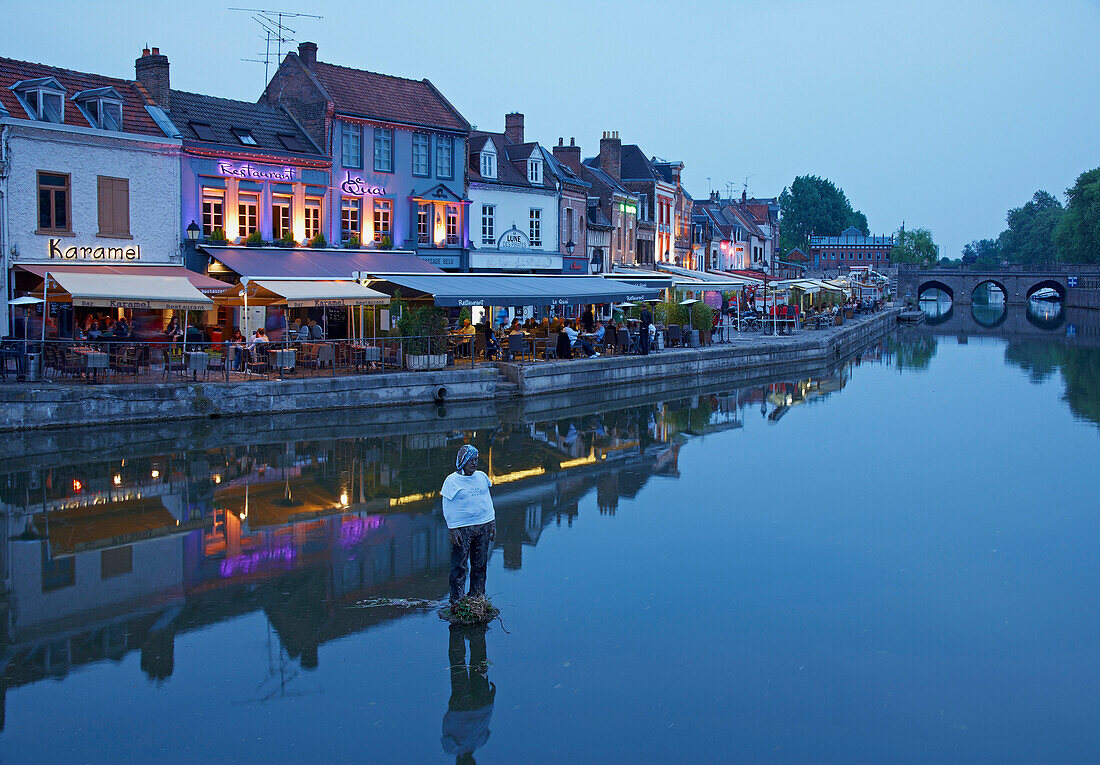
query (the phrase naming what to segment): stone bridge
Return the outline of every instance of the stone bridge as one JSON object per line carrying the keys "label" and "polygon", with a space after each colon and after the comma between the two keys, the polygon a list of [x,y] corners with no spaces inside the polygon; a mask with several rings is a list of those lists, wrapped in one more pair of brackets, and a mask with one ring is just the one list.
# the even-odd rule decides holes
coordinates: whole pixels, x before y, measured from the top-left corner
{"label": "stone bridge", "polygon": [[948,294],[955,305],[970,305],[973,301],[973,293],[982,284],[991,283],[1001,288],[1009,305],[1025,305],[1032,294],[1045,287],[1053,288],[1060,294],[1066,307],[1100,309],[1100,266],[1080,266],[1060,264],[1051,264],[1040,266],[1011,266],[994,270],[977,269],[924,268],[902,263],[898,268],[897,295],[903,299],[908,295],[915,299],[929,289],[939,289]]}

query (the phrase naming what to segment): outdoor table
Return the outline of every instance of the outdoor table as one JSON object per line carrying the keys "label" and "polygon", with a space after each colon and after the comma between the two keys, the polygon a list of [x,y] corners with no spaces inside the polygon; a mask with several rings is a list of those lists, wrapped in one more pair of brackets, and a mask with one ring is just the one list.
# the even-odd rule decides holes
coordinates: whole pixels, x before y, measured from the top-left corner
{"label": "outdoor table", "polygon": [[288,348],[282,349],[275,349],[269,352],[269,354],[273,360],[273,364],[279,371],[281,376],[283,369],[289,369],[293,370],[295,366],[295,349]]}
{"label": "outdoor table", "polygon": [[208,353],[201,351],[189,351],[186,355],[186,368],[192,372],[193,379],[197,379],[197,372],[202,370],[205,378],[210,357]]}
{"label": "outdoor table", "polygon": [[98,370],[102,369],[105,370],[109,368],[109,354],[89,347],[74,347],[72,350],[82,359],[85,369],[88,373],[87,382],[91,384],[98,379]]}
{"label": "outdoor table", "polygon": [[357,345],[351,345],[352,356],[356,371],[362,366],[366,366],[372,362],[376,363],[381,361],[382,355],[382,350],[380,346]]}

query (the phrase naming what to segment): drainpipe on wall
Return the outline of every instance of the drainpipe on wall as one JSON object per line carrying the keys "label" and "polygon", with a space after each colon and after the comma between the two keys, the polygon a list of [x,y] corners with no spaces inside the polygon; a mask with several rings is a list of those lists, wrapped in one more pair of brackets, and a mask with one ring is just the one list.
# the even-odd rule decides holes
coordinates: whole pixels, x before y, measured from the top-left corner
{"label": "drainpipe on wall", "polygon": [[0,277],[3,281],[3,292],[5,296],[5,306],[0,324],[0,329],[5,336],[10,333],[8,303],[12,298],[12,289],[10,276],[7,210],[7,182],[10,164],[10,147],[8,143],[10,126],[4,125],[0,130],[0,271]]}

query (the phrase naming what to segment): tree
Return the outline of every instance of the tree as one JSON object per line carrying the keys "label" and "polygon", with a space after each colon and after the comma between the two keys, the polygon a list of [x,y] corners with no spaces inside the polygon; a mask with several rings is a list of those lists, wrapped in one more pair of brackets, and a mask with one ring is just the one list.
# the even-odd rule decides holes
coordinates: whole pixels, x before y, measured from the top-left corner
{"label": "tree", "polygon": [[980,268],[991,268],[1001,264],[1001,254],[997,241],[988,239],[975,240],[964,246],[961,261],[963,266],[974,266]]}
{"label": "tree", "polygon": [[853,210],[843,190],[827,179],[811,175],[797,176],[790,187],[784,189],[779,198],[782,218],[781,235],[781,249],[786,252],[796,247],[808,252],[809,235],[837,236],[846,228],[854,226],[865,234],[869,233],[866,216],[861,212]]}
{"label": "tree", "polygon": [[1091,264],[1100,263],[1100,167],[1081,174],[1072,187],[1066,191],[1068,203],[1064,214],[1054,231],[1054,239],[1057,249],[1058,259],[1065,262]]}
{"label": "tree", "polygon": [[1006,217],[1008,228],[999,236],[998,241],[1001,257],[1011,263],[1052,263],[1058,259],[1052,233],[1064,215],[1064,210],[1061,204],[1054,196],[1040,189],[1033,196],[1031,200],[1021,207],[1010,209]]}
{"label": "tree", "polygon": [[890,262],[895,263],[913,263],[927,267],[935,265],[940,259],[938,247],[934,243],[930,230],[921,228],[906,231],[903,225],[895,235],[895,243],[890,253]]}

